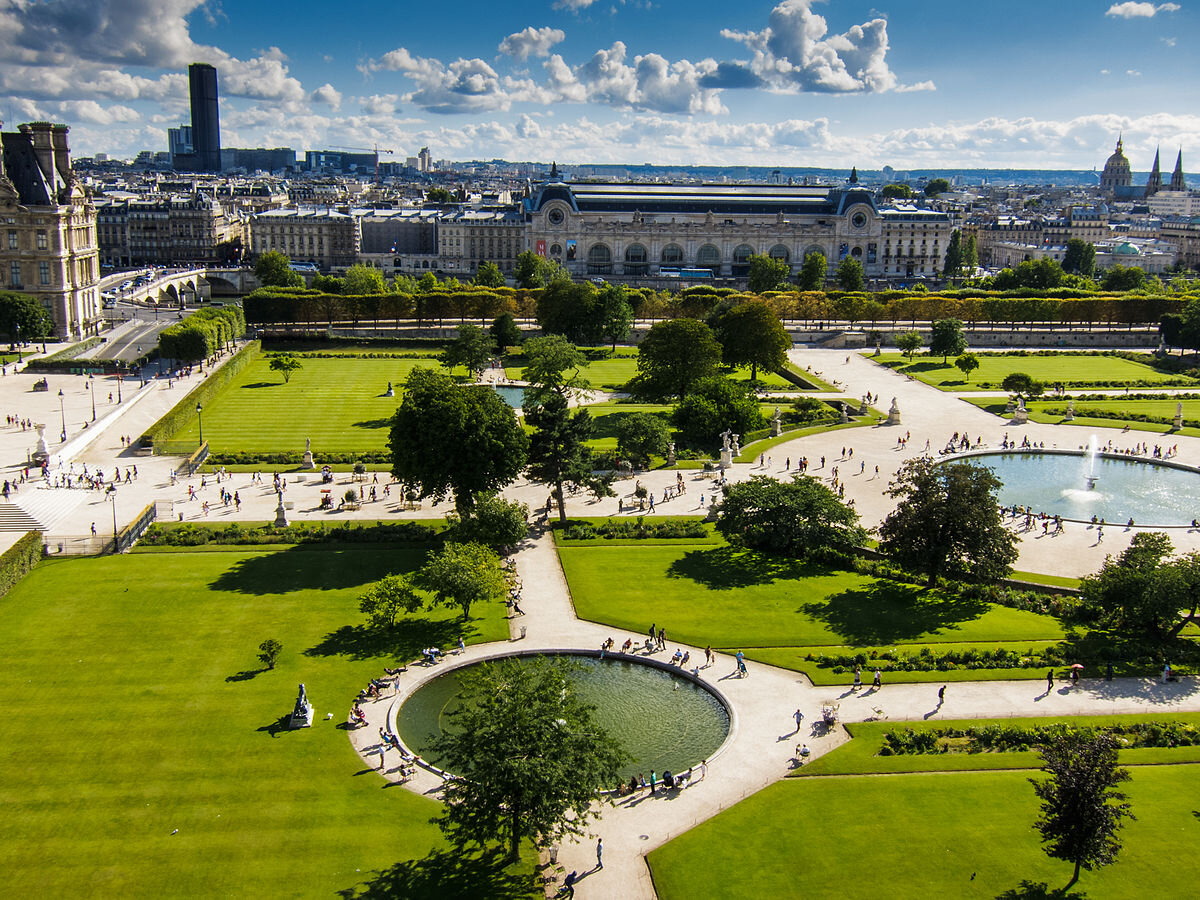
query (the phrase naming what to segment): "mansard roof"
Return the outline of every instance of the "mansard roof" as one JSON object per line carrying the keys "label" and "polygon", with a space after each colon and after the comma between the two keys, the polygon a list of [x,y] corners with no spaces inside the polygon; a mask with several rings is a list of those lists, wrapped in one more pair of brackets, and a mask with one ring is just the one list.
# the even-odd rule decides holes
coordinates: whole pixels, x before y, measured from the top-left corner
{"label": "mansard roof", "polygon": [[537,212],[553,200],[563,201],[575,211],[584,213],[705,214],[711,212],[714,216],[747,215],[839,215],[855,203],[862,203],[876,209],[871,191],[856,187],[836,188],[772,185],[740,185],[628,183],[575,183],[551,182],[538,187],[524,203],[527,212]]}

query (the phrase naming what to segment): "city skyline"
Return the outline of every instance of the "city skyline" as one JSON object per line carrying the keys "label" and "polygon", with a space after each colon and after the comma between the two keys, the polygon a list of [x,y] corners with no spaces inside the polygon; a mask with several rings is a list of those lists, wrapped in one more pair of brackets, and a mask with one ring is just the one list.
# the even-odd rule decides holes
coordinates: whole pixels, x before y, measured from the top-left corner
{"label": "city skyline", "polygon": [[742,165],[1084,169],[1102,166],[1120,132],[1134,170],[1146,170],[1159,145],[1165,158],[1200,147],[1200,115],[1186,113],[1200,65],[1185,49],[1198,21],[1187,3],[1007,2],[1002,11],[945,2],[763,2],[730,9],[713,3],[553,0],[497,6],[465,1],[450,23],[442,10],[361,3],[350,16],[322,18],[322,6],[302,0],[283,18],[262,2],[240,2],[235,8],[198,0],[0,0],[0,113],[9,129],[22,120],[66,121],[77,153],[122,156],[166,148],[166,129],[189,121],[187,66],[196,61],[215,65],[220,83],[222,145],[307,148],[347,145],[393,148],[400,160],[428,144],[436,158],[550,160],[566,163]]}

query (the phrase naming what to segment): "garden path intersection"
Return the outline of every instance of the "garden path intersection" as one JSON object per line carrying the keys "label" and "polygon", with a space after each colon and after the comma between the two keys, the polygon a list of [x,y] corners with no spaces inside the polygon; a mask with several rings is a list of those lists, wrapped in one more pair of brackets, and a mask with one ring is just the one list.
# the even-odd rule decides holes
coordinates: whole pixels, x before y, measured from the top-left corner
{"label": "garden path intersection", "polygon": [[[733,724],[730,740],[709,765],[706,779],[675,795],[637,795],[606,809],[592,830],[604,839],[604,869],[581,880],[578,897],[653,897],[654,891],[644,859],[647,852],[787,774],[800,739],[818,756],[847,740],[843,729],[820,735],[809,731],[826,701],[838,702],[843,721],[870,720],[878,706],[893,721],[926,719],[938,705],[936,684],[887,684],[878,691],[851,692],[848,687],[813,687],[802,674],[747,660],[748,676],[734,678],[735,659],[718,653],[715,665],[699,673],[730,702]],[[996,448],[1004,435],[1071,449],[1085,444],[1091,431],[1069,425],[1011,425],[951,395],[883,368],[862,355],[823,350],[797,350],[791,360],[844,384],[849,398],[878,393],[882,410],[896,397],[903,424],[861,427],[808,436],[773,446],[770,465],[736,464],[727,475],[734,482],[761,473],[783,478],[783,459],[810,458],[810,474],[825,478],[836,464],[865,526],[875,526],[892,508],[883,492],[902,461],[922,454],[927,437],[934,452],[957,430]],[[77,376],[49,376],[50,391],[33,394],[34,375],[10,374],[0,381],[0,398],[6,413],[44,423],[52,452],[59,452],[59,388],[63,388],[69,440],[62,449],[64,468],[138,466],[139,478],[117,490],[117,523],[123,526],[150,502],[172,502],[170,517],[205,522],[201,502],[210,500],[209,521],[270,521],[277,499],[269,484],[252,486],[249,474],[233,474],[221,487],[240,493],[241,511],[219,505],[212,475],[202,490],[199,476],[170,483],[178,459],[132,456],[119,440],[125,434],[136,438],[204,377],[198,373],[171,387],[157,381],[142,389],[126,382],[121,405],[106,402],[111,380],[96,378],[97,420],[84,431],[79,424],[90,419],[90,395]],[[350,738],[370,765],[378,764],[378,728],[389,725],[389,712],[423,680],[456,665],[516,649],[597,648],[607,638],[643,637],[577,618],[550,534],[541,531],[516,552],[526,615],[512,621],[512,642],[475,645],[433,667],[410,666],[399,682],[399,693],[365,705],[369,724]],[[1144,679],[1084,680],[1076,688],[1061,684],[1047,695],[1039,681],[954,682],[936,718],[1039,716],[1200,710],[1200,686],[1192,680],[1164,685]],[[1124,549],[1133,533],[1113,524],[1102,545],[1085,525],[1073,524],[1058,538],[1022,535],[1019,570],[1076,576],[1097,570],[1105,555]],[[13,500],[18,506],[30,496],[68,494],[76,505],[62,504],[45,536],[52,553],[59,542],[111,527],[112,510],[100,493],[47,489],[34,482],[22,485]],[[287,494],[292,521],[365,520],[398,517],[442,517],[447,506],[404,510],[396,493],[381,499],[354,512],[332,515],[319,511],[319,479],[309,474],[302,483],[290,474]],[[701,472],[684,471],[688,492],[676,500],[657,504],[653,515],[699,514],[710,506],[713,485]],[[0,431],[0,452],[6,478],[19,478],[37,435],[6,425]],[[558,858],[567,871],[589,872],[595,865],[595,838],[562,847]],[[582,496],[568,498],[568,515],[616,515],[616,500],[594,501]],[[546,487],[521,481],[504,493],[537,509],[545,507]],[[1159,435],[1094,428],[1100,442],[1168,441]],[[1200,438],[1180,436],[1178,462],[1200,466]],[[640,480],[659,498],[675,471],[641,473]],[[1184,529],[1169,530],[1178,550],[1200,549],[1200,535]],[[423,770],[406,786],[420,792],[436,791],[439,779]],[[396,751],[387,751],[385,778],[398,779]],[[678,645],[669,639],[664,661],[677,645],[702,660],[704,647]],[[798,734],[792,713],[799,707],[806,717]],[[896,437],[911,432],[906,450],[897,450]],[[839,456],[853,445],[855,466]],[[187,502],[189,484],[201,499]],[[617,489],[630,494],[633,482],[625,481]]]}

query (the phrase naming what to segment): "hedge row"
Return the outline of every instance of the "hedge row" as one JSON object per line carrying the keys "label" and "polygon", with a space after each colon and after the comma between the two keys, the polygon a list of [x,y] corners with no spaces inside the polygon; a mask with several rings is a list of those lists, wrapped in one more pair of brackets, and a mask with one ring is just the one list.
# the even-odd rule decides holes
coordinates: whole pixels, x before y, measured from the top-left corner
{"label": "hedge row", "polygon": [[609,520],[603,523],[574,523],[567,526],[561,533],[561,537],[566,540],[585,540],[598,538],[613,539],[653,539],[706,538],[708,534],[703,523],[699,521],[646,521],[643,516],[632,520]]}
{"label": "hedge row", "polygon": [[30,371],[59,371],[64,365],[84,353],[101,345],[104,341],[99,337],[90,337],[78,343],[73,344],[45,357],[32,360],[27,364],[26,369]]}
{"label": "hedge row", "polygon": [[1079,725],[1071,723],[1029,726],[995,724],[962,728],[949,727],[926,730],[904,729],[886,732],[879,755],[918,755],[946,753],[1026,752],[1055,737],[1068,734],[1096,735],[1103,734],[1115,738],[1121,749],[1200,746],[1200,728],[1189,722],[1147,722],[1119,723],[1100,726]]}
{"label": "hedge row", "polygon": [[192,362],[210,358],[234,340],[245,335],[245,320],[241,306],[231,305],[220,307],[204,307],[191,314],[181,322],[166,329],[160,333],[158,347],[160,355],[164,358]]}
{"label": "hedge row", "polygon": [[254,341],[247,343],[224,365],[211,372],[208,377],[190,391],[170,410],[142,435],[139,444],[143,447],[153,447],[170,438],[189,423],[194,416],[197,403],[207,403],[217,396],[231,381],[256,359],[261,351],[260,342]]}
{"label": "hedge row", "polygon": [[[298,465],[303,462],[304,451],[272,452],[260,452],[239,451],[210,454],[206,461],[207,465],[224,466],[258,465],[263,466],[279,466]],[[347,453],[317,453],[317,462],[321,465],[336,465],[362,462],[367,464],[382,465],[390,465],[393,461],[390,453],[386,451],[366,451]]]}
{"label": "hedge row", "polygon": [[212,544],[237,545],[345,543],[403,543],[427,545],[436,544],[440,539],[438,530],[430,525],[415,522],[402,521],[354,524],[299,523],[283,528],[266,525],[250,527],[234,522],[224,526],[208,526],[197,524],[164,525],[152,524],[141,538],[141,543],[148,546],[167,546],[190,547]]}
{"label": "hedge row", "polygon": [[31,571],[43,555],[43,538],[41,532],[31,531],[22,536],[14,545],[0,555],[0,598],[5,595]]}

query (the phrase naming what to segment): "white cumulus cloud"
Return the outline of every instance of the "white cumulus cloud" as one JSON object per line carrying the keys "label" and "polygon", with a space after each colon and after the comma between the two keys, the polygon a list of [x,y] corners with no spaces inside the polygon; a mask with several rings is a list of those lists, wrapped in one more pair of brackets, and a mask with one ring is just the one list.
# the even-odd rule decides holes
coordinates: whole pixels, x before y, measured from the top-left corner
{"label": "white cumulus cloud", "polygon": [[521,31],[510,34],[500,43],[498,49],[502,53],[523,61],[531,56],[544,57],[548,56],[552,47],[565,39],[565,34],[562,30],[549,27],[536,28],[529,26]]}
{"label": "white cumulus cloud", "polygon": [[1105,14],[1106,16],[1126,19],[1143,18],[1153,18],[1158,12],[1175,12],[1182,8],[1179,4],[1171,2],[1159,4],[1155,4],[1148,2],[1123,2],[1112,4]]}

